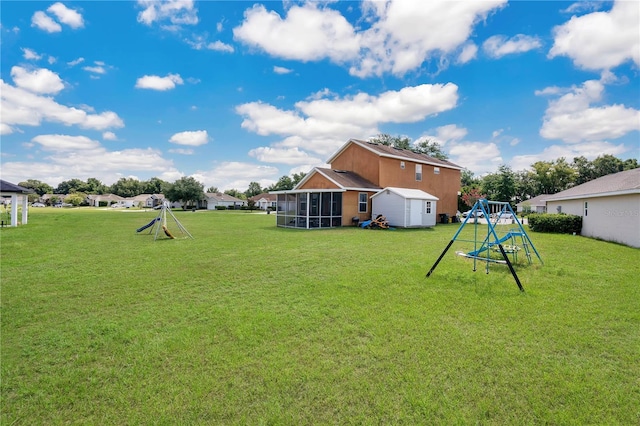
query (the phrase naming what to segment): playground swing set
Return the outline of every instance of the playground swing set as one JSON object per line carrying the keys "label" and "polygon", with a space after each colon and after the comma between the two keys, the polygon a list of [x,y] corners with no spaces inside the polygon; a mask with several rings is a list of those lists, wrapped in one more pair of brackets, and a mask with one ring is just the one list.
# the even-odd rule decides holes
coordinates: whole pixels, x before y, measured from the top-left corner
{"label": "playground swing set", "polygon": [[[463,257],[473,259],[473,272],[477,270],[477,261],[486,262],[486,272],[488,275],[490,263],[503,264],[507,265],[520,291],[525,291],[512,264],[517,262],[518,252],[522,250],[529,264],[532,264],[532,250],[542,265],[542,259],[522,225],[513,211],[509,203],[481,199],[476,202],[451,240],[425,276],[429,277],[455,241],[474,243],[473,251],[466,252],[457,250],[456,254]],[[471,219],[474,227],[472,240],[461,238],[461,232]],[[503,217],[511,219],[513,225],[518,225],[505,232],[501,231]],[[486,234],[479,232],[478,216],[486,218]],[[493,252],[497,254],[492,256]]]}
{"label": "playground swing set", "polygon": [[154,241],[157,241],[161,229],[166,237],[172,239],[176,238],[172,232],[169,229],[167,225],[167,214],[171,217],[184,238],[189,238],[193,239],[193,237],[180,222],[173,213],[167,202],[165,200],[160,206],[156,207],[159,211],[158,215],[149,223],[137,229],[136,232],[139,233],[149,228],[148,234],[151,234],[155,228]]}

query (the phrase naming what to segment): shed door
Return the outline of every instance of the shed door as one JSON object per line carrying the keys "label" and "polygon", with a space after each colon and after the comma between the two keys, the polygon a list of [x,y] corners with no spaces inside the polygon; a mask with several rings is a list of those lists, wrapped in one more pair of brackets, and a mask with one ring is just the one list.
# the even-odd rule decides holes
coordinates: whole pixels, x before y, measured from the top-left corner
{"label": "shed door", "polygon": [[423,200],[408,200],[411,206],[410,209],[410,217],[409,226],[422,226],[422,220]]}

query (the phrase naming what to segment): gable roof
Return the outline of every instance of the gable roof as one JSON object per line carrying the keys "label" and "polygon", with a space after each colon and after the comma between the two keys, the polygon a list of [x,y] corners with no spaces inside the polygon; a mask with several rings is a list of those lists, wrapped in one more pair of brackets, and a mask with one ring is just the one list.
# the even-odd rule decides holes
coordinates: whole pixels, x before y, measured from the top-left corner
{"label": "gable roof", "polygon": [[535,197],[528,199],[516,204],[516,206],[520,206],[524,204],[527,204],[531,206],[546,206],[546,200],[552,195],[548,194],[542,194]]}
{"label": "gable roof", "polygon": [[431,200],[436,201],[440,199],[424,191],[416,189],[403,188],[393,187],[387,187],[370,197],[373,198],[388,191],[392,192],[396,194],[405,199]]}
{"label": "gable roof", "polygon": [[597,197],[632,194],[640,194],[640,168],[634,169],[607,175],[549,196],[548,196],[545,201],[564,200]]}
{"label": "gable roof", "polygon": [[327,160],[327,164],[331,164],[349,145],[354,144],[368,150],[381,157],[393,158],[401,160],[447,168],[462,170],[462,167],[451,162],[408,150],[396,148],[390,146],[354,139],[350,139],[347,143],[340,148],[332,157]]}
{"label": "gable roof", "polygon": [[265,192],[248,198],[251,200],[255,201],[259,201],[260,199],[264,199],[268,201],[277,201],[277,195],[268,193],[269,192]]}
{"label": "gable roof", "polygon": [[205,195],[208,199],[212,199],[218,202],[239,202],[243,204],[244,200],[234,197],[224,193],[205,193]]}
{"label": "gable roof", "polygon": [[[313,176],[317,173],[321,175],[343,190],[379,191],[381,188],[354,172],[349,171],[315,167],[292,189],[297,190]],[[308,190],[299,190],[302,191],[308,192]],[[321,190],[326,192],[326,189]]]}
{"label": "gable roof", "polygon": [[8,182],[9,181],[0,180],[0,192],[7,193],[20,193],[25,194],[35,192],[31,189],[27,188]]}

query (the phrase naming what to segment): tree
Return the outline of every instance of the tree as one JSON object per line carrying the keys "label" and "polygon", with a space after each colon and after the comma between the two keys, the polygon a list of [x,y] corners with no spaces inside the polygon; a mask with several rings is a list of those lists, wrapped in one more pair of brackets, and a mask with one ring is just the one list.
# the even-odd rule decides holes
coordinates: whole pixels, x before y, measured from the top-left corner
{"label": "tree", "polygon": [[207,189],[207,193],[218,193],[220,192],[218,188],[219,187],[212,186]]}
{"label": "tree", "polygon": [[226,194],[239,199],[245,199],[245,194],[236,189],[229,189],[224,191],[224,194]]}
{"label": "tree", "polygon": [[381,133],[374,137],[370,139],[371,142],[380,144],[388,146],[392,146],[399,149],[404,149],[411,150],[411,139],[405,136],[392,136],[388,134]]}
{"label": "tree", "polygon": [[143,189],[142,184],[139,180],[131,178],[121,178],[110,187],[110,192],[119,196],[127,198],[130,197],[134,197],[143,193]]}
{"label": "tree", "polygon": [[299,172],[301,173],[294,173],[292,176],[292,182],[294,187],[301,181],[305,178],[307,174],[303,172]]}
{"label": "tree", "polygon": [[267,191],[276,191],[289,190],[293,189],[294,185],[292,179],[288,176],[284,175],[274,184],[269,187]]}
{"label": "tree", "polygon": [[592,162],[594,175],[594,179],[610,174],[616,173],[624,170],[624,162],[621,160],[609,154],[604,154],[606,155],[599,156]]}
{"label": "tree", "polygon": [[247,206],[250,212],[254,210],[256,206],[256,202],[254,200],[250,199],[249,198],[247,202]]}
{"label": "tree", "polygon": [[86,194],[77,192],[75,192],[65,197],[64,202],[67,203],[71,204],[75,207],[77,207],[86,201]]}
{"label": "tree", "polygon": [[53,188],[49,185],[45,183],[38,180],[32,179],[28,179],[27,181],[19,182],[18,185],[26,188],[33,189],[37,195],[41,196],[45,194],[54,192]]}
{"label": "tree", "polygon": [[577,173],[575,183],[577,185],[587,182],[594,179],[594,172],[593,163],[583,156],[574,157],[572,165],[576,172]]}
{"label": "tree", "polygon": [[250,182],[248,187],[244,194],[245,194],[247,198],[249,198],[259,194],[263,192],[262,188],[258,182]]}
{"label": "tree", "polygon": [[526,170],[522,170],[515,173],[514,180],[515,178],[515,203],[521,202],[539,195],[536,190],[535,174],[531,171]]}
{"label": "tree", "polygon": [[537,194],[554,194],[568,188],[574,184],[577,171],[566,162],[564,156],[554,161],[538,161],[532,165],[535,175]]}
{"label": "tree", "polygon": [[79,179],[74,179],[69,180],[61,182],[54,191],[59,194],[70,194],[74,192],[85,192],[86,183]]}
{"label": "tree", "polygon": [[182,177],[169,186],[165,192],[165,196],[169,201],[174,202],[181,201],[183,204],[183,209],[186,209],[191,201],[195,205],[197,201],[201,200],[205,197],[203,189],[205,186],[192,177]]}
{"label": "tree", "polygon": [[86,184],[85,189],[86,193],[91,194],[103,194],[108,192],[108,187],[101,182],[101,181],[96,178],[88,178]]}
{"label": "tree", "polygon": [[423,154],[439,159],[443,160],[447,160],[448,156],[443,152],[440,144],[435,141],[428,139],[423,139],[415,144],[413,148],[414,152]]}
{"label": "tree", "polygon": [[147,194],[160,194],[164,193],[165,188],[167,188],[170,184],[170,183],[159,178],[154,177],[146,181],[141,182],[142,189],[142,193]]}
{"label": "tree", "polygon": [[486,195],[481,193],[477,188],[472,188],[467,192],[462,194],[462,200],[465,205],[469,207],[473,207],[474,204],[480,199],[486,199]]}

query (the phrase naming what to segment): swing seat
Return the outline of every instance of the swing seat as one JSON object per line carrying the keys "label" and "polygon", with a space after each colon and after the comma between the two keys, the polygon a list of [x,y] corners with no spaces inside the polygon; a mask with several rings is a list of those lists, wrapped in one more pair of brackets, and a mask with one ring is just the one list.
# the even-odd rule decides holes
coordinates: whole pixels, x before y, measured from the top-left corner
{"label": "swing seat", "polygon": [[460,251],[456,251],[456,255],[458,255],[466,258],[475,259],[479,261],[496,263],[499,264],[504,264],[508,263],[504,260],[496,259],[481,257]]}

